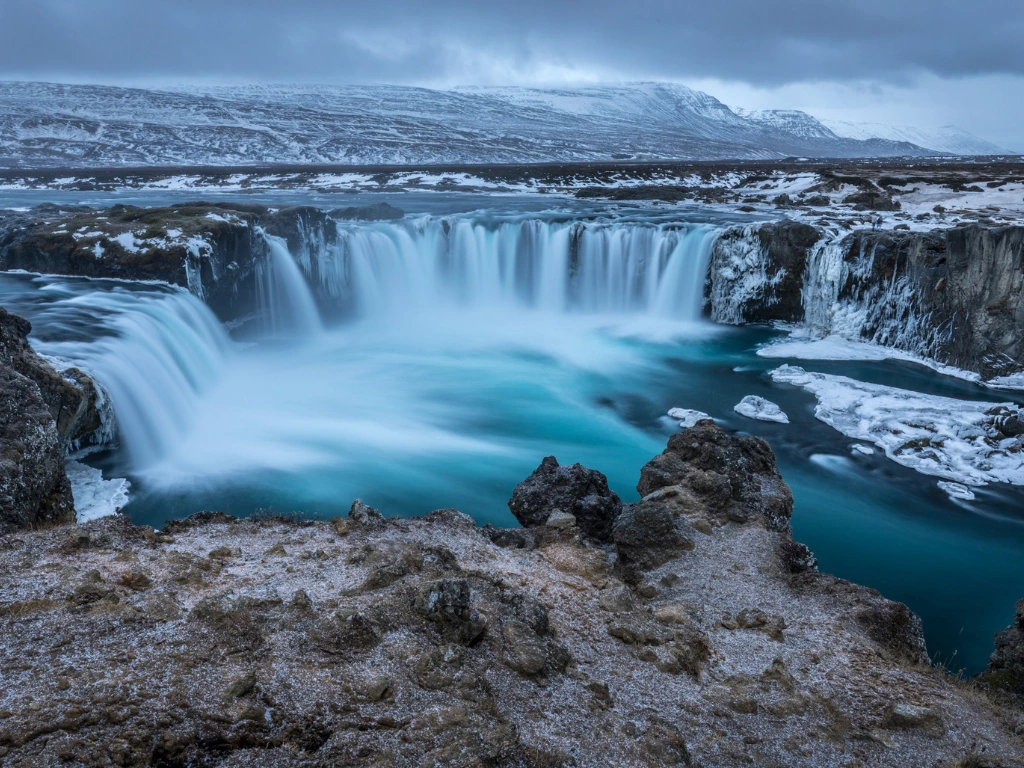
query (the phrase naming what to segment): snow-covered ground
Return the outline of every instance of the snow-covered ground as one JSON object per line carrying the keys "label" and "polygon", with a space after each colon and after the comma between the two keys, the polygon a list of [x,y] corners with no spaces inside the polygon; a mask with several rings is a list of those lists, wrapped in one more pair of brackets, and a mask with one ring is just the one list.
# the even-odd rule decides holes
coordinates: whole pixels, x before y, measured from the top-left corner
{"label": "snow-covered ground", "polygon": [[0,81],[0,168],[187,166],[221,166],[267,164],[422,165],[643,160],[783,159],[789,157],[865,157],[928,156],[933,152],[905,141],[882,138],[854,139],[838,135],[806,113],[738,113],[710,95],[675,83],[641,82],[554,89],[474,88],[443,90],[397,86],[191,86],[154,89]]}

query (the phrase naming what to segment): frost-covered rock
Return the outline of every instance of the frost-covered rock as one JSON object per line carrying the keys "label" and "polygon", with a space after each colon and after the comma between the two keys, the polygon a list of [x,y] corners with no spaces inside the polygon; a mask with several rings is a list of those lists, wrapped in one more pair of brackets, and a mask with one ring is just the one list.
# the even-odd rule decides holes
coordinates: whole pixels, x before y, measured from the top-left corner
{"label": "frost-covered rock", "polygon": [[515,488],[509,503],[509,509],[520,523],[526,527],[545,526],[556,513],[565,513],[572,516],[582,532],[598,541],[606,541],[610,538],[614,521],[622,510],[621,500],[608,486],[607,478],[601,473],[578,464],[560,465],[554,456],[545,457],[535,471]]}
{"label": "frost-covered rock", "polygon": [[994,423],[994,412],[1013,405],[960,400],[856,381],[847,377],[806,371],[800,367],[785,365],[770,373],[775,381],[801,387],[814,394],[818,401],[815,416],[849,437],[872,442],[894,461],[923,473],[966,485],[984,485],[992,481],[1024,485],[1024,446],[1019,439],[1004,437]]}
{"label": "frost-covered rock", "polygon": [[749,418],[766,422],[789,423],[789,419],[787,415],[778,405],[759,396],[747,395],[733,408],[737,413]]}

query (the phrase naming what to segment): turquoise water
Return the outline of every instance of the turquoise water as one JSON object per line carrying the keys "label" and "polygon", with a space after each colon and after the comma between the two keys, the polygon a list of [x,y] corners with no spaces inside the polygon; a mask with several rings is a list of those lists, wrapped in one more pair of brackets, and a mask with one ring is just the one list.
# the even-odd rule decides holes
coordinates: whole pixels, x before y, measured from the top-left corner
{"label": "turquoise water", "polygon": [[[908,605],[922,617],[932,657],[954,669],[977,673],[986,663],[994,633],[1010,623],[1015,602],[1024,594],[1024,493],[1020,488],[988,486],[972,504],[956,504],[928,478],[883,457],[850,454],[851,441],[813,417],[814,397],[801,390],[772,382],[766,372],[788,361],[758,358],[757,346],[781,335],[771,328],[733,328],[651,315],[517,310],[489,302],[467,311],[441,306],[409,315],[391,312],[330,328],[312,338],[209,338],[222,332],[197,301],[173,291],[96,281],[0,274],[0,304],[34,320],[33,342],[44,352],[109,366],[111,355],[96,344],[129,336],[150,353],[168,343],[161,329],[171,322],[178,345],[121,375],[139,406],[133,432],[166,422],[166,432],[123,441],[119,449],[91,455],[87,461],[133,483],[127,512],[138,522],[154,525],[209,508],[245,516],[259,509],[324,517],[343,513],[357,496],[391,515],[418,515],[439,507],[458,507],[482,523],[514,525],[506,504],[512,490],[547,455],[599,469],[625,501],[635,500],[640,467],[661,449],[677,425],[664,415],[671,406],[706,411],[727,428],[769,440],[796,498],[795,536],[813,548],[824,571],[870,586]],[[1021,393],[995,393],[908,362],[794,362],[808,369],[963,399],[1021,402]],[[745,395],[761,395],[779,404],[792,420],[788,425],[751,421],[731,409]],[[186,386],[172,389],[155,371],[180,366]]]}

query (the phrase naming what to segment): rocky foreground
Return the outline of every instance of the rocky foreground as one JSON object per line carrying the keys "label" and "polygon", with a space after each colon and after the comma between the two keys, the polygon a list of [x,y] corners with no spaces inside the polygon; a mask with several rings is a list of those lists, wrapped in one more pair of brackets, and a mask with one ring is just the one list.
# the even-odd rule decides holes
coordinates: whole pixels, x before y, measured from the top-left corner
{"label": "rocky foreground", "polygon": [[598,472],[548,459],[515,491],[509,505],[525,528],[478,528],[467,514],[445,509],[416,519],[385,519],[361,502],[332,522],[232,518],[211,512],[169,524],[159,532],[118,518],[6,535],[0,542],[0,758],[5,766],[81,765],[626,766],[1024,766],[1024,712],[1012,705],[1011,691],[1020,689],[1020,633],[1003,638],[1003,667],[990,670],[1001,691],[959,682],[929,665],[919,621],[907,608],[863,587],[817,572],[812,554],[789,534],[792,499],[766,442],[728,435],[708,420],[672,437],[666,451],[642,469],[639,503],[623,505]]}

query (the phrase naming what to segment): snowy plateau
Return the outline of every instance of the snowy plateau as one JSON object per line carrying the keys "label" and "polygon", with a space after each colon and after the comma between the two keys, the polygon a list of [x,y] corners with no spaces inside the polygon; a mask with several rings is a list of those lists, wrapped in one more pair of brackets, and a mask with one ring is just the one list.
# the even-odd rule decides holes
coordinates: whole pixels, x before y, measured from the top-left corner
{"label": "snowy plateau", "polygon": [[643,83],[563,89],[461,87],[449,91],[397,86],[186,86],[159,90],[27,82],[0,82],[0,168],[70,168],[167,165],[333,164],[364,165],[738,159],[773,160],[791,157],[841,158],[993,153],[999,148],[958,131],[932,132],[868,126],[828,125],[803,112],[778,110],[751,112],[731,109],[710,95],[677,84]]}

